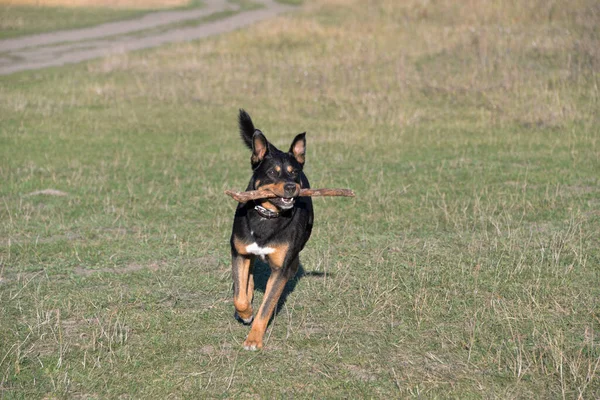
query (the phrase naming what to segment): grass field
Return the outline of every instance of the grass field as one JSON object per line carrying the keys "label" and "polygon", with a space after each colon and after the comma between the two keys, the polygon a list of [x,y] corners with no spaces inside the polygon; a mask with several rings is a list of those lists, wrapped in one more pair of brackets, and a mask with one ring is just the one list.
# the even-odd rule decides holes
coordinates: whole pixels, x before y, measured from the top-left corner
{"label": "grass field", "polygon": [[[0,396],[4,398],[278,398],[598,398],[600,394],[600,89],[600,8],[596,1],[406,1],[308,0],[299,12],[222,36],[72,66],[0,77]],[[249,329],[234,321],[228,242],[235,203],[223,195],[224,188],[243,189],[250,175],[249,154],[238,138],[235,116],[239,107],[246,108],[270,140],[285,147],[297,132],[307,131],[307,173],[314,187],[348,187],[356,190],[357,199],[315,199],[316,229],[301,258],[305,273],[290,284],[287,300],[268,330],[263,352],[245,352],[241,345]]]}

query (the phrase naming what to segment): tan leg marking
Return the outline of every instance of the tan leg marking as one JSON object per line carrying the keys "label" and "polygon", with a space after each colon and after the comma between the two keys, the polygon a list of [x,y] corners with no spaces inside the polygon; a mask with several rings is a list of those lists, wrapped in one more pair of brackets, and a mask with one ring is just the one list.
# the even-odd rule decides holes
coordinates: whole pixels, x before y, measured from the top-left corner
{"label": "tan leg marking", "polygon": [[278,244],[268,246],[276,250],[273,253],[268,255],[268,259],[269,265],[273,268],[282,268],[288,251],[289,245],[287,244]]}
{"label": "tan leg marking", "polygon": [[[268,260],[271,267],[271,274],[268,280],[263,300],[254,320],[251,330],[243,345],[246,350],[257,350],[263,348],[263,338],[269,321],[278,303],[279,299],[288,280],[288,276],[285,276],[282,267],[288,249],[287,245],[272,246],[277,249],[273,254],[268,256]],[[289,267],[294,271],[297,271],[298,261],[297,257]]]}
{"label": "tan leg marking", "polygon": [[233,301],[237,314],[244,322],[249,323],[252,321],[253,312],[251,302],[253,297],[248,295],[253,292],[248,290],[254,286],[253,279],[250,279],[250,272],[253,260],[248,257],[238,256],[234,256],[232,260],[234,281],[234,297]]}
{"label": "tan leg marking", "polygon": [[253,295],[254,283],[252,272],[254,257],[248,254],[246,250],[247,245],[234,236],[233,241],[235,249],[238,254],[232,256],[232,274],[234,282],[234,297],[233,302],[238,316],[246,323],[250,323],[252,320],[253,312],[251,303]]}
{"label": "tan leg marking", "polygon": [[245,243],[240,240],[237,236],[233,236],[233,241],[234,247],[238,254],[243,255],[248,255],[248,253],[245,248],[251,243]]}

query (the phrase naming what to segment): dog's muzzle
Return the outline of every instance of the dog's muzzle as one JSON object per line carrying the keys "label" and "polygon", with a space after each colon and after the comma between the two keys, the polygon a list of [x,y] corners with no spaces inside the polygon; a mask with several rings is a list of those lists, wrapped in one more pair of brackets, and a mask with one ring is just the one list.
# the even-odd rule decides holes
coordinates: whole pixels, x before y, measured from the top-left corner
{"label": "dog's muzzle", "polygon": [[294,206],[295,200],[299,193],[299,188],[297,184],[293,183],[286,183],[283,187],[283,196],[280,195],[279,197],[269,199],[270,202],[280,209],[283,210],[291,209]]}

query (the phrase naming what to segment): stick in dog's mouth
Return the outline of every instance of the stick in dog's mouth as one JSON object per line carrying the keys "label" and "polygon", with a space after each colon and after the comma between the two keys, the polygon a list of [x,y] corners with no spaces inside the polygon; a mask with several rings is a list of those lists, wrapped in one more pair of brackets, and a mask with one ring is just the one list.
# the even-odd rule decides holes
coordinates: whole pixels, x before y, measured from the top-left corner
{"label": "stick in dog's mouth", "polygon": [[[354,191],[350,189],[337,189],[325,188],[323,189],[301,189],[298,197],[321,197],[332,196],[355,197]],[[229,195],[237,201],[243,203],[253,200],[279,197],[269,190],[258,190],[242,192],[238,192],[230,190],[225,190],[225,194]],[[292,202],[295,198],[285,198],[281,197],[282,202]]]}

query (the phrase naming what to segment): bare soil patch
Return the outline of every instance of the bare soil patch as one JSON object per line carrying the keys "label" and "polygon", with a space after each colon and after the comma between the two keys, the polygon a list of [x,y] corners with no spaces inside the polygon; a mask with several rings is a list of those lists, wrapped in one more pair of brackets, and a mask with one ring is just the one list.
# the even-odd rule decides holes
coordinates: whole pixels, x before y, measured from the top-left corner
{"label": "bare soil patch", "polygon": [[173,8],[187,5],[191,0],[0,0],[0,5],[19,6],[23,5],[38,6],[67,7],[99,7],[112,8],[135,9]]}
{"label": "bare soil patch", "polygon": [[43,189],[45,190],[40,190],[32,192],[27,194],[27,196],[36,196],[41,195],[56,196],[63,197],[68,195],[68,193],[59,190],[53,189]]}
{"label": "bare soil patch", "polygon": [[75,267],[73,270],[74,274],[84,276],[89,276],[98,273],[106,273],[123,274],[135,272],[143,270],[155,271],[159,270],[164,263],[157,262],[153,262],[153,263],[146,265],[136,263],[132,263],[122,267],[123,268],[110,268],[92,269],[88,269],[81,267]]}

